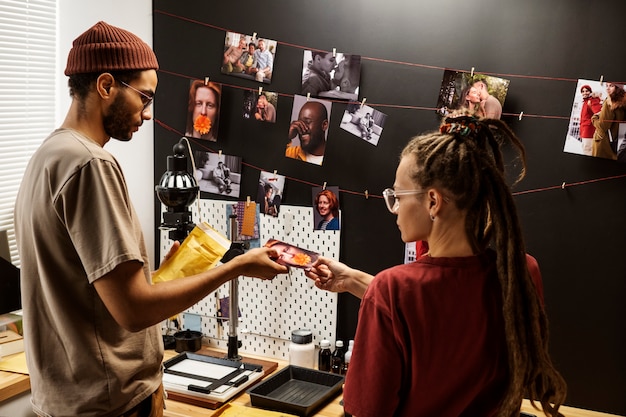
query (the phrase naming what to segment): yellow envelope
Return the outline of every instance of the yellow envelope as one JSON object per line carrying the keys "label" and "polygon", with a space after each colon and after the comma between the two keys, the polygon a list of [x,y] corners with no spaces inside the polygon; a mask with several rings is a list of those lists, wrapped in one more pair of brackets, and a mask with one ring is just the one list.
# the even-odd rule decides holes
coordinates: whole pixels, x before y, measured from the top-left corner
{"label": "yellow envelope", "polygon": [[181,245],[179,249],[168,259],[162,263],[161,267],[156,271],[152,277],[153,283],[158,283],[197,274],[212,268],[219,262],[230,247],[231,242],[208,224],[205,222],[197,224]]}

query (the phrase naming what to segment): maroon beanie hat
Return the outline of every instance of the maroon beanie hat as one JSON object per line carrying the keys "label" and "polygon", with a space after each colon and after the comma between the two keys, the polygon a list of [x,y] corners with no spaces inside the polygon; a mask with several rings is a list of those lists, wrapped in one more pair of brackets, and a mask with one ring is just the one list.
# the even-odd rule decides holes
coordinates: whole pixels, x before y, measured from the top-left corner
{"label": "maroon beanie hat", "polygon": [[65,72],[67,76],[74,74],[107,72],[108,71],[158,69],[158,62],[156,56],[150,47],[138,37],[130,32],[100,21],[74,40],[72,48],[69,53]]}
{"label": "maroon beanie hat", "polygon": [[590,86],[588,85],[583,85],[580,90],[582,93],[582,90],[586,89],[590,91],[591,92],[592,90]]}

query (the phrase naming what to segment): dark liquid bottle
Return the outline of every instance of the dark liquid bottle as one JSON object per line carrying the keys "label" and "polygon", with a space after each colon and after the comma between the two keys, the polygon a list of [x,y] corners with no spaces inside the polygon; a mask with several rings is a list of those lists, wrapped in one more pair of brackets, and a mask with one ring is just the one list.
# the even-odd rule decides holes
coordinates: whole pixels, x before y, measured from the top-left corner
{"label": "dark liquid bottle", "polygon": [[331,372],[336,374],[340,374],[343,367],[344,360],[343,341],[337,340],[335,344],[335,350],[332,355],[331,362]]}
{"label": "dark liquid bottle", "polygon": [[320,342],[320,350],[318,358],[318,368],[320,371],[331,372],[331,363],[332,353],[330,347],[330,341],[325,339]]}

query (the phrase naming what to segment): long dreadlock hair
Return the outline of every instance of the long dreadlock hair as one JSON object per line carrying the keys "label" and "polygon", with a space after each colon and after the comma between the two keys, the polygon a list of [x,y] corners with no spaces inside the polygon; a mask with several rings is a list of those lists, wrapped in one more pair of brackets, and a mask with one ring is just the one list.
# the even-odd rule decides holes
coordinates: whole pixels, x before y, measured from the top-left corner
{"label": "long dreadlock hair", "polygon": [[509,382],[499,410],[499,416],[519,416],[522,399],[527,395],[536,409],[535,401],[539,401],[545,414],[553,417],[562,416],[558,410],[565,400],[567,389],[565,381],[553,365],[548,350],[548,324],[546,315],[527,267],[525,249],[520,225],[512,194],[506,180],[500,142],[506,138],[517,151],[523,165],[516,183],[525,175],[526,157],[523,145],[506,124],[496,119],[486,119],[478,120],[470,116],[460,116],[446,119],[439,132],[414,137],[403,150],[401,157],[411,155],[415,157],[416,165],[411,177],[422,189],[434,186],[445,189],[460,210],[466,210],[465,230],[475,253],[481,252],[492,244],[497,254],[497,272],[502,292],[506,344],[508,352]]}

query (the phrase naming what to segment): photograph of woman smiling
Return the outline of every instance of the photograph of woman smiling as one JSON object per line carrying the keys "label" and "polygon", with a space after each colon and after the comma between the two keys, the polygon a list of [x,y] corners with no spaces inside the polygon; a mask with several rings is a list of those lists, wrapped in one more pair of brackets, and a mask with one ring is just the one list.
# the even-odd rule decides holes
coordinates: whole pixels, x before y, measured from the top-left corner
{"label": "photograph of woman smiling", "polygon": [[315,224],[315,230],[340,230],[339,213],[339,202],[336,193],[327,188],[326,188],[316,193],[314,200],[314,207],[317,213]]}

